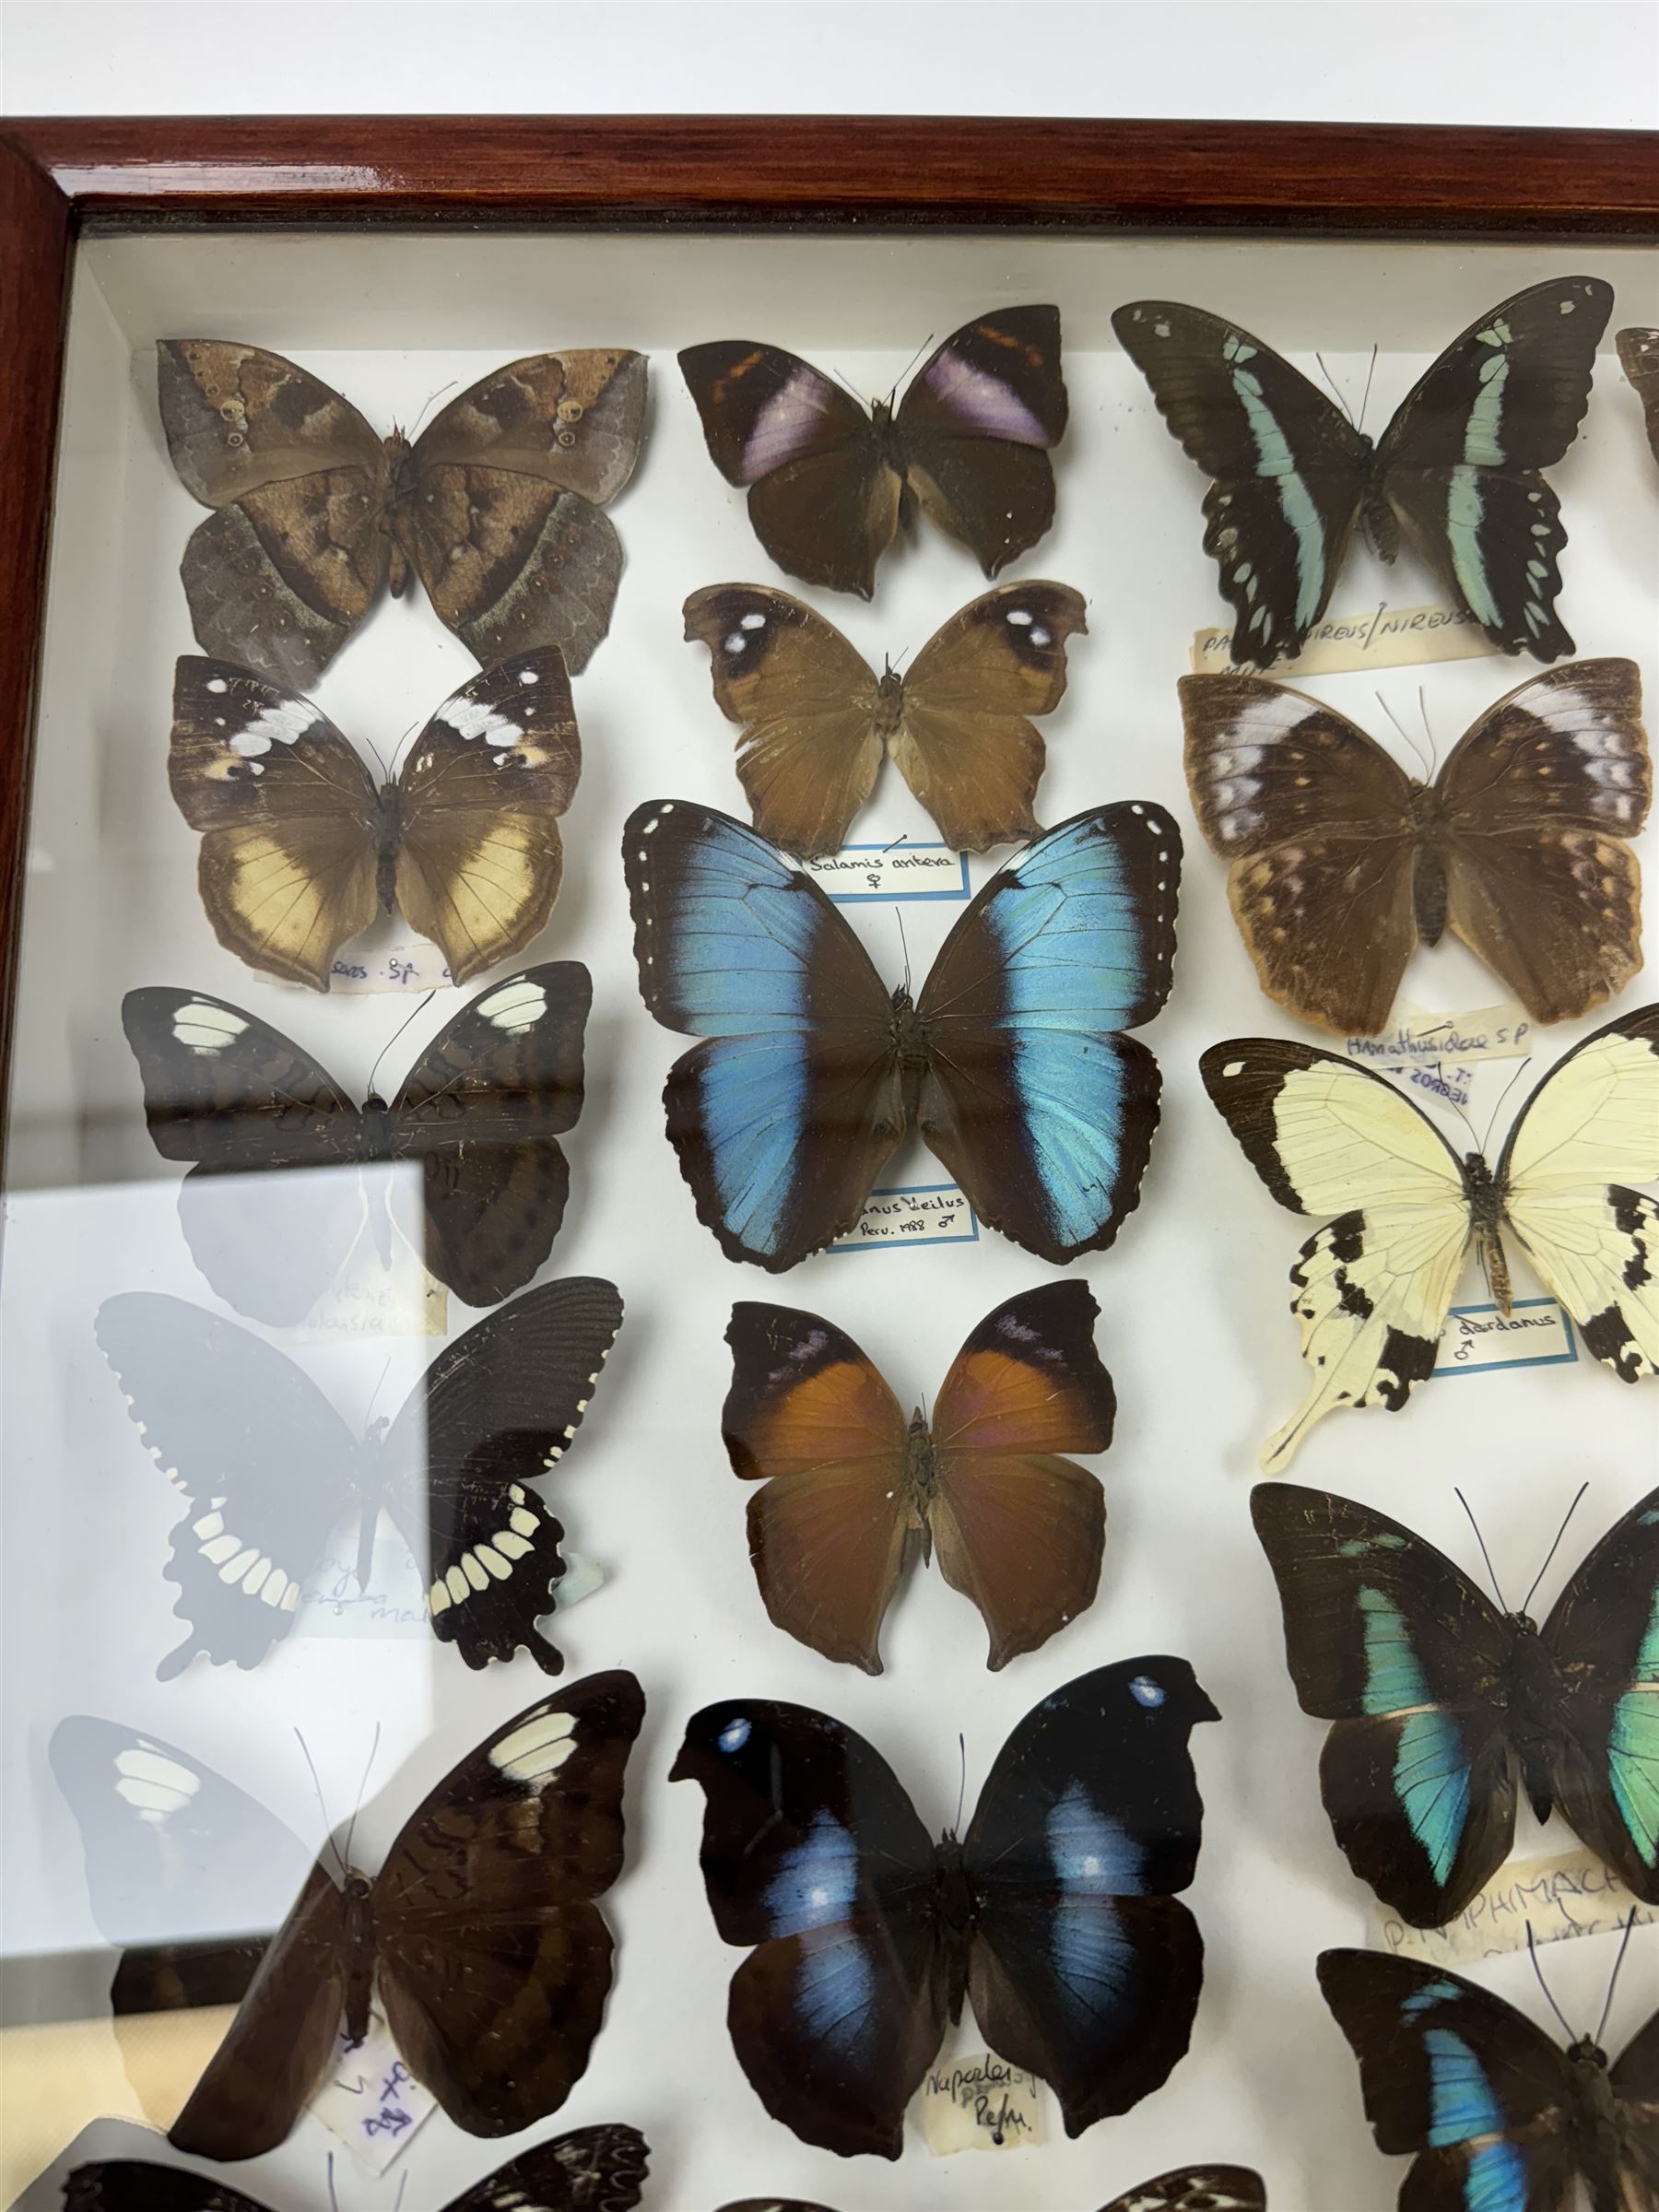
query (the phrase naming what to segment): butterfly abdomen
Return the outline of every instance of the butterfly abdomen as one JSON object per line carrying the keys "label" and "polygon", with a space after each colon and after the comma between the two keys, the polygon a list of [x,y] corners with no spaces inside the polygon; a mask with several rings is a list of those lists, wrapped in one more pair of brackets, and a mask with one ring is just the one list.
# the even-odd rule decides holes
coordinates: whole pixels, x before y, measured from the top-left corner
{"label": "butterfly abdomen", "polygon": [[935,1847],[934,1912],[946,1977],[948,2016],[953,2021],[959,2018],[966,1992],[968,1960],[978,1918],[975,1887],[966,1868],[962,1845],[955,1833],[947,1833]]}
{"label": "butterfly abdomen", "polygon": [[352,2045],[362,2043],[369,2031],[375,1971],[376,1942],[372,1884],[356,1869],[348,1869],[344,1886],[345,1913],[340,1940],[346,1966],[346,1983],[343,2010],[347,2034]]}
{"label": "butterfly abdomen", "polygon": [[1501,1236],[1504,1194],[1481,1153],[1470,1152],[1462,1162],[1465,1193],[1470,1210],[1470,1232],[1492,1298],[1501,1316],[1508,1318],[1512,1307],[1512,1281]]}
{"label": "butterfly abdomen", "polygon": [[1413,884],[1414,919],[1420,940],[1430,948],[1438,944],[1446,927],[1448,902],[1446,866],[1441,844],[1443,811],[1436,788],[1414,783],[1410,794],[1412,819],[1417,831]]}
{"label": "butterfly abdomen", "polygon": [[1362,519],[1366,535],[1380,559],[1391,565],[1396,559],[1400,548],[1401,535],[1398,520],[1377,482],[1374,472],[1375,447],[1370,438],[1360,438],[1365,463],[1373,472],[1362,502]]}
{"label": "butterfly abdomen", "polygon": [[1507,1735],[1521,1765],[1524,1788],[1535,1816],[1542,1822],[1548,1818],[1554,1800],[1550,1771],[1571,1771],[1571,1745],[1564,1743],[1555,1717],[1568,1709],[1571,1689],[1532,1619],[1524,1614],[1507,1617],[1513,1641],[1500,1697],[1508,1702]]}
{"label": "butterfly abdomen", "polygon": [[404,810],[401,792],[395,782],[388,782],[380,790],[378,801],[376,889],[382,912],[391,914],[396,908],[396,870],[398,848],[402,834]]}

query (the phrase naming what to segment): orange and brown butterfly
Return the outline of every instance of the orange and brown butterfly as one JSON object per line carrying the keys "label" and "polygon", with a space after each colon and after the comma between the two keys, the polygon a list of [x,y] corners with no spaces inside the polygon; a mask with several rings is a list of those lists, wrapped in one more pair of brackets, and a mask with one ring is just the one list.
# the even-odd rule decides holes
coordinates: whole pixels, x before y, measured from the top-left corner
{"label": "orange and brown butterfly", "polygon": [[1408,775],[1373,738],[1332,708],[1304,694],[1251,675],[1190,676],[1180,679],[1188,787],[1210,846],[1232,865],[1228,888],[1234,915],[1266,994],[1307,1020],[1341,1034],[1375,1034],[1386,1026],[1404,972],[1419,942],[1433,947],[1448,928],[1496,973],[1536,1022],[1576,1019],[1615,994],[1641,966],[1640,865],[1629,842],[1641,829],[1652,799],[1652,765],[1641,723],[1640,673],[1630,660],[1601,659],[1559,665],[1509,692],[1477,719],[1429,784]]}
{"label": "orange and brown butterfly", "polygon": [[579,672],[606,631],[622,568],[621,544],[603,508],[626,484],[640,455],[646,391],[646,358],[618,347],[534,355],[502,367],[451,401],[413,442],[397,429],[383,439],[346,398],[291,360],[247,344],[182,338],[158,347],[159,410],[171,456],[182,484],[215,513],[192,535],[181,567],[196,640],[203,649],[300,688],[313,682],[370,611],[383,580],[401,596],[414,570],[440,618],[484,664],[550,644]]}
{"label": "orange and brown butterfly", "polygon": [[840,630],[799,600],[781,592],[747,583],[720,584],[693,593],[683,607],[686,639],[709,647],[715,701],[739,730],[737,766],[757,830],[783,850],[808,859],[836,853],[871,792],[887,752],[952,849],[975,851],[1030,839],[1040,831],[1031,806],[1044,763],[1044,745],[1029,717],[1052,712],[1065,692],[1066,641],[1087,628],[1083,597],[1062,583],[1035,581],[999,587],[964,606],[924,644],[907,674],[888,665],[879,677]]}
{"label": "orange and brown butterfly", "polygon": [[184,655],[176,669],[169,781],[182,813],[203,836],[197,880],[208,917],[220,942],[251,966],[325,991],[336,953],[384,911],[399,908],[413,929],[440,947],[454,983],[517,956],[547,924],[563,875],[559,817],[568,809],[580,772],[579,738],[564,663],[556,648],[541,648],[484,671],[436,709],[413,744],[400,776],[378,788],[357,753],[325,715],[298,694],[228,662]]}
{"label": "orange and brown butterfly", "polygon": [[1655,458],[1659,461],[1659,329],[1632,326],[1617,333],[1618,354],[1627,377],[1643,405],[1647,436]]}
{"label": "orange and brown butterfly", "polygon": [[1102,1554],[1105,1510],[1100,1482],[1062,1453],[1104,1452],[1112,1441],[1114,1390],[1093,1341],[1098,1304],[1084,1283],[1071,1278],[1012,1297],[978,1324],[950,1366],[928,1421],[919,1410],[907,1421],[900,1402],[863,1350],[835,1324],[806,1312],[747,1300],[735,1305],[726,1339],[733,1351],[733,1382],[723,1412],[723,1436],[735,1474],[764,1485],[748,1503],[748,1540],[758,1583],[772,1622],[829,1658],[881,1673],[880,1625],[909,1559],[936,1552],[946,1581],[974,1601],[989,1631],[991,1669],[1041,1645],[1094,1600]]}

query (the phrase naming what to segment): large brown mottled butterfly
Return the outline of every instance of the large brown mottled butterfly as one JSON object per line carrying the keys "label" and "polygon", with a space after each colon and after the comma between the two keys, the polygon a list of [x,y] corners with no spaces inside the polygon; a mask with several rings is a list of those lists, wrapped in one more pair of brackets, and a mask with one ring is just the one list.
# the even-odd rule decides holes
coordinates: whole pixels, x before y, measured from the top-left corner
{"label": "large brown mottled butterfly", "polygon": [[1194,675],[1180,679],[1187,778],[1198,818],[1212,847],[1230,863],[1230,901],[1265,993],[1307,1020],[1344,1034],[1374,1033],[1385,1027],[1405,970],[1419,941],[1433,947],[1448,928],[1491,967],[1537,1022],[1575,1019],[1614,994],[1641,966],[1640,865],[1629,844],[1647,818],[1653,781],[1635,663],[1606,658],[1565,665],[1530,679],[1484,712],[1427,785],[1406,774],[1366,732],[1323,702],[1251,675]]}
{"label": "large brown mottled butterfly", "polygon": [[678,361],[700,416],[711,456],[729,483],[747,488],[750,519],[763,547],[784,571],[810,583],[871,597],[877,562],[916,504],[943,532],[968,547],[990,578],[1041,537],[1053,521],[1054,485],[1048,452],[1066,427],[1067,399],[1060,371],[1060,312],[1050,304],[996,310],[955,332],[924,361],[900,402],[875,400],[870,412],[811,365],[785,349],[746,339],[709,342],[681,351]]}
{"label": "large brown mottled butterfly", "polygon": [[1612,310],[1612,288],[1601,280],[1573,276],[1536,285],[1505,300],[1469,326],[1420,377],[1377,442],[1363,435],[1322,391],[1260,340],[1230,321],[1178,302],[1141,300],[1114,311],[1112,324],[1183,450],[1214,480],[1205,500],[1205,549],[1218,560],[1223,594],[1236,610],[1232,661],[1259,668],[1297,653],[1325,610],[1357,524],[1362,518],[1376,552],[1392,563],[1404,538],[1497,646],[1548,663],[1574,650],[1555,611],[1559,552],[1567,540],[1555,494],[1540,473],[1566,453],[1587,406],[1596,347]]}
{"label": "large brown mottled butterfly", "polygon": [[[1176,2170],[1145,2183],[1112,2200],[1101,2212],[1265,2212],[1266,2198],[1260,2176],[1237,2167],[1204,2166]],[[745,2200],[723,2207],[721,2212],[829,2212],[829,2208],[794,2198],[766,2197]]]}
{"label": "large brown mottled butterfly", "polygon": [[623,561],[615,529],[601,509],[627,482],[640,453],[646,388],[645,357],[620,347],[535,355],[505,366],[453,399],[412,444],[400,429],[383,440],[343,396],[289,359],[245,344],[192,339],[162,341],[158,351],[159,412],[174,466],[188,490],[217,512],[192,535],[181,571],[201,648],[300,689],[312,683],[370,611],[383,580],[401,596],[413,569],[441,618],[486,665],[539,646],[556,645],[577,672],[606,632]]}
{"label": "large brown mottled butterfly", "polygon": [[1632,326],[1618,332],[1616,341],[1622,369],[1643,406],[1648,439],[1655,457],[1659,461],[1659,329]]}
{"label": "large brown mottled butterfly", "polygon": [[229,663],[187,655],[177,662],[169,772],[173,795],[191,828],[203,831],[198,886],[219,942],[256,969],[326,992],[336,951],[396,906],[415,930],[439,946],[454,983],[519,955],[548,921],[564,865],[557,818],[568,809],[581,771],[579,740],[563,660],[556,648],[541,648],[484,671],[436,709],[415,741],[400,776],[377,787],[356,752],[328,718],[297,694]]}
{"label": "large brown mottled butterfly", "polygon": [[[583,1034],[591,1000],[591,977],[580,962],[535,966],[481,992],[428,1043],[391,1105],[376,1092],[357,1108],[314,1058],[256,1017],[206,994],[161,985],[127,993],[121,1018],[141,1075],[149,1135],[164,1159],[191,1163],[179,1192],[180,1218],[194,1261],[218,1294],[242,1312],[282,1326],[300,1321],[337,1272],[369,1219],[382,1263],[390,1264],[394,1226],[432,1275],[470,1305],[493,1304],[527,1282],[547,1257],[565,1214],[571,1171],[557,1138],[571,1129],[583,1103]],[[273,1170],[284,1177],[275,1188],[262,1180]],[[279,1205],[282,1235],[270,1232]]]}
{"label": "large brown mottled butterfly", "polygon": [[[623,2124],[602,2124],[575,2130],[524,2151],[445,2203],[441,2212],[627,2212],[640,2202],[647,2171],[648,2147],[638,2130]],[[268,2212],[262,2202],[213,2178],[141,2159],[112,2159],[85,2163],[68,2174],[63,2212]]]}
{"label": "large brown mottled butterfly", "polygon": [[879,678],[841,632],[806,605],[782,593],[745,583],[708,586],[685,602],[686,636],[711,649],[715,701],[740,730],[737,765],[757,830],[786,851],[807,858],[835,853],[871,791],[887,751],[952,849],[978,851],[1038,834],[1032,802],[1044,762],[1044,744],[1028,717],[1052,712],[1065,690],[1065,642],[1085,626],[1083,597],[1066,586],[1042,581],[1002,586],[965,606],[934,635],[904,675],[889,664]]}
{"label": "large brown mottled butterfly", "polygon": [[992,1767],[965,1834],[933,1841],[891,1768],[861,1735],[821,1712],[765,1700],[726,1699],[694,1714],[669,1779],[696,1781],[707,1796],[700,1862],[716,1929],[726,1943],[751,1950],[732,1981],[726,2018],[737,2058],[766,2109],[804,2140],[841,2154],[900,2155],[905,2109],[967,1998],[992,2050],[1051,2084],[1070,2136],[1132,2107],[1161,2085],[1187,2049],[1202,1983],[1203,1944],[1194,1917],[1179,1899],[1195,1873],[1203,1812],[1189,1745],[1192,1727],[1219,1716],[1183,1658],[1159,1655],[1127,1660],[1084,1674],[1040,1701],[1010,1734]]}
{"label": "large brown mottled butterfly", "polygon": [[175,1610],[191,1632],[157,1669],[159,1679],[176,1677],[198,1653],[251,1669],[292,1629],[302,1588],[324,1557],[331,1531],[357,1517],[356,1581],[368,1593],[379,1514],[385,1510],[423,1570],[427,1619],[474,1669],[527,1650],[546,1674],[560,1673],[564,1658],[535,1624],[554,1609],[563,1528],[533,1489],[561,1461],[584,1417],[624,1312],[614,1284],[576,1277],[535,1288],[443,1347],[394,1418],[355,1434],[301,1368],[265,1340],[185,1301],[155,1293],[119,1294],[99,1308],[96,1335],[148,1448],[185,1502],[165,1575],[181,1590]]}
{"label": "large brown mottled butterfly", "polygon": [[727,1335],[735,1367],[722,1432],[735,1474],[764,1486],[748,1502],[748,1543],[758,1582],[772,1621],[827,1657],[880,1673],[879,1628],[907,1562],[918,1552],[927,1561],[936,1543],[943,1575],[979,1607],[990,1638],[990,1668],[1039,1646],[1094,1601],[1102,1551],[1105,1511],[1100,1480],[1060,1453],[1103,1452],[1112,1442],[1114,1391],[1092,1341],[1099,1307],[1084,1282],[1070,1279],[1012,1297],[978,1324],[950,1366],[928,1420],[919,1409],[910,1418],[867,1356],[841,1329],[813,1314],[753,1301],[735,1304]]}

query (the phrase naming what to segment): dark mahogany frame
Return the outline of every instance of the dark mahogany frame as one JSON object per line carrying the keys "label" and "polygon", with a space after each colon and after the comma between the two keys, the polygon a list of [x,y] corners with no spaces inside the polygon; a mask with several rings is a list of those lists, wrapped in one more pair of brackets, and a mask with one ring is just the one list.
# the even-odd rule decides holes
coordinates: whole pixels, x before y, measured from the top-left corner
{"label": "dark mahogany frame", "polygon": [[1659,241],[1659,134],[1323,124],[789,116],[785,118],[314,118],[30,120],[0,129],[0,360],[6,365],[0,449],[0,1116],[8,1065],[40,638],[42,623],[65,310],[73,249],[81,234],[119,229],[345,226],[581,229],[819,228],[1218,232],[1622,241]]}

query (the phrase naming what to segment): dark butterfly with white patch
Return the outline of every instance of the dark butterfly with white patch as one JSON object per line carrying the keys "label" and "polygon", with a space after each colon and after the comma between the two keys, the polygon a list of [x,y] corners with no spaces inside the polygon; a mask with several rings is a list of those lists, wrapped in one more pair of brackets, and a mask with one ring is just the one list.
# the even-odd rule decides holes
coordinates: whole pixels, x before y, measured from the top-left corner
{"label": "dark butterfly with white patch", "polygon": [[176,1677],[197,1653],[251,1669],[291,1630],[303,1584],[324,1558],[330,1533],[351,1513],[359,1515],[356,1580],[368,1592],[379,1512],[384,1508],[427,1575],[426,1608],[434,1632],[475,1669],[526,1648],[545,1673],[561,1672],[563,1657],[535,1624],[554,1608],[563,1529],[529,1485],[547,1474],[571,1445],[622,1320],[622,1300],[611,1283],[581,1277],[535,1288],[441,1348],[394,1420],[355,1437],[304,1371],[285,1355],[239,1326],[169,1296],[137,1292],[109,1299],[97,1313],[97,1336],[150,1452],[187,1502],[165,1574],[181,1591],[175,1611],[192,1632],[157,1668],[159,1679]]}
{"label": "dark butterfly with white patch", "polygon": [[935,1542],[944,1578],[975,1603],[988,1630],[991,1669],[1040,1646],[1094,1601],[1102,1554],[1106,1509],[1099,1479],[1060,1453],[1107,1450],[1115,1418],[1115,1393],[1093,1343],[1099,1307],[1085,1283],[1068,1279],[1015,1296],[984,1316],[955,1357],[927,1419],[918,1408],[910,1420],[882,1376],[849,1335],[815,1314],[748,1301],[735,1305],[726,1340],[733,1349],[733,1383],[723,1412],[723,1437],[735,1474],[764,1486],[750,1499],[747,1518],[750,1561],[773,1623],[828,1657],[879,1674],[881,1621],[911,1558],[931,1559]]}
{"label": "dark butterfly with white patch", "polygon": [[678,362],[700,414],[711,457],[730,484],[747,488],[749,518],[763,547],[783,570],[807,582],[871,597],[877,561],[917,505],[942,532],[967,547],[990,578],[1042,537],[1053,522],[1055,487],[1048,450],[1059,442],[1068,418],[1057,307],[1030,304],[994,312],[959,328],[927,359],[898,402],[873,400],[870,412],[810,364],[785,349],[745,339],[706,343],[681,351]]}
{"label": "dark butterfly with white patch", "polygon": [[[1265,2212],[1266,2199],[1260,2177],[1240,2167],[1189,2167],[1165,2173],[1115,2198],[1102,2212]],[[829,2212],[829,2208],[793,2198],[768,2197],[745,2200],[723,2207],[721,2212]]]}
{"label": "dark butterfly with white patch", "polygon": [[298,1323],[337,1273],[369,1222],[382,1265],[390,1265],[394,1228],[433,1276],[471,1306],[493,1304],[526,1284],[547,1258],[562,1221],[569,1194],[570,1166],[557,1139],[573,1127],[583,1101],[583,1038],[593,986],[584,965],[559,961],[529,969],[479,993],[429,1042],[390,1105],[375,1091],[357,1108],[315,1059],[255,1016],[207,994],[163,985],[127,993],[122,1024],[141,1072],[148,1133],[163,1159],[190,1163],[178,1196],[181,1223],[194,1260],[217,1294],[244,1313],[278,1326]]}
{"label": "dark butterfly with white patch", "polygon": [[1129,2109],[1162,2084],[1187,2048],[1201,1987],[1203,1946],[1195,1919],[1178,1898],[1194,1876],[1203,1812],[1187,1740],[1193,1725],[1219,1717],[1183,1659],[1152,1655],[1097,1669],[1048,1696],[1015,1728],[994,1764],[965,1836],[933,1842],[890,1767],[856,1732],[814,1710],[765,1700],[728,1699],[693,1716],[670,1779],[694,1779],[707,1794],[700,1865],[720,1936],[752,1952],[731,1982],[727,2020],[737,2058],[766,2109],[804,2140],[840,2154],[900,2155],[905,2108],[968,1997],[985,2040],[1004,2060],[1046,2078],[1061,2102],[1067,2136]]}
{"label": "dark butterfly with white patch", "polygon": [[1626,659],[1576,662],[1529,679],[1480,715],[1429,784],[1408,776],[1366,732],[1321,701],[1253,676],[1199,675],[1180,679],[1187,779],[1199,821],[1212,848],[1230,864],[1230,906],[1265,993],[1307,1020],[1343,1034],[1374,1034],[1386,1026],[1406,968],[1419,942],[1434,947],[1448,928],[1489,966],[1538,1022],[1575,1019],[1616,994],[1641,966],[1641,866],[1628,841],[1642,829],[1652,797],[1653,771],[1641,722],[1640,671]]}
{"label": "dark butterfly with white patch", "polygon": [[[613,2124],[577,2129],[521,2153],[446,2202],[442,2212],[628,2212],[641,2200],[649,2154],[643,2136],[633,2127]],[[114,2159],[82,2164],[67,2176],[63,2212],[268,2212],[263,2203],[218,2180],[146,2160]]]}
{"label": "dark butterfly with white patch", "polygon": [[413,443],[397,429],[384,441],[346,399],[292,360],[242,343],[163,340],[158,351],[159,412],[174,467],[188,491],[217,512],[192,535],[181,568],[195,636],[204,651],[301,689],[312,684],[371,610],[383,581],[401,597],[414,571],[438,615],[485,665],[545,646],[558,647],[571,670],[580,671],[607,630],[622,567],[620,542],[603,508],[629,479],[641,445],[646,386],[645,357],[621,347],[541,354],[510,363],[452,399]]}
{"label": "dark butterfly with white patch", "polygon": [[1648,440],[1655,459],[1659,461],[1659,329],[1630,327],[1618,332],[1616,339],[1619,359],[1627,377],[1642,404]]}
{"label": "dark butterfly with white patch", "polygon": [[1413,1926],[1438,1927],[1459,1915],[1509,1857],[1520,1790],[1541,1821],[1555,1808],[1641,1901],[1659,1905],[1659,1489],[1641,1500],[1588,1553],[1543,1625],[1494,1605],[1450,1559],[1397,1522],[1331,1493],[1266,1483],[1252,1491],[1252,1517],[1279,1587],[1289,1670],[1304,1712],[1332,1723],[1321,1760],[1322,1798],[1352,1870]]}
{"label": "dark butterfly with white patch", "polygon": [[1513,1306],[1503,1230],[1511,1230],[1546,1287],[1577,1324],[1586,1348],[1627,1383],[1659,1372],[1659,1204],[1629,1184],[1659,1180],[1659,1005],[1650,1005],[1606,1025],[1560,1059],[1535,1088],[1512,1123],[1495,1169],[1476,1150],[1460,1159],[1439,1129],[1406,1094],[1357,1063],[1313,1047],[1265,1038],[1230,1040],[1206,1050],[1199,1064],[1206,1088],[1271,1194],[1291,1212],[1333,1218],[1303,1246],[1291,1268],[1292,1303],[1312,1381],[1300,1408],[1261,1449],[1263,1472],[1279,1473],[1315,1422],[1342,1406],[1399,1407],[1434,1368],[1441,1332],[1471,1247],[1477,1251],[1500,1314]]}
{"label": "dark butterfly with white patch", "polygon": [[549,647],[485,670],[438,707],[423,727],[399,776],[377,788],[357,753],[329,719],[295,693],[227,662],[186,656],[177,662],[170,768],[171,792],[190,827],[204,832],[197,877],[204,905],[219,942],[256,969],[325,992],[339,947],[364,933],[379,912],[400,909],[412,928],[439,946],[454,983],[519,955],[548,922],[564,866],[558,818],[569,807],[580,772],[579,740],[563,660]]}
{"label": "dark butterfly with white patch", "polygon": [[1028,717],[1053,712],[1065,689],[1065,642],[1086,628],[1082,595],[1058,583],[1036,582],[1000,587],[965,606],[928,641],[904,675],[888,664],[879,678],[842,634],[806,606],[782,593],[747,584],[716,585],[693,594],[685,603],[686,638],[709,646],[716,702],[740,730],[737,766],[757,830],[787,852],[809,858],[835,853],[871,791],[888,752],[950,848],[978,852],[1040,834],[1031,806],[1044,762],[1044,743]]}
{"label": "dark butterfly with white patch", "polygon": [[1338,1948],[1321,1954],[1317,1969],[1325,2001],[1358,2058],[1367,2118],[1382,2152],[1416,2157],[1399,2193],[1400,2212],[1564,2212],[1580,2180],[1587,2186],[1594,2212],[1652,2212],[1659,2203],[1659,2012],[1653,2016],[1611,2066],[1596,2039],[1585,2034],[1564,2049],[1513,2006],[1456,1973],[1400,1957]]}
{"label": "dark butterfly with white patch", "polygon": [[1595,352],[1613,306],[1611,287],[1577,275],[1529,287],[1481,316],[1430,365],[1373,443],[1314,384],[1252,334],[1223,319],[1176,301],[1135,300],[1113,312],[1112,326],[1185,453],[1214,480],[1205,500],[1205,550],[1214,557],[1237,618],[1230,652],[1235,664],[1261,668],[1297,653],[1325,611],[1356,524],[1361,518],[1376,552],[1392,563],[1404,538],[1496,646],[1548,663],[1574,651],[1556,611],[1559,552],[1567,540],[1556,496],[1541,473],[1567,453],[1587,406]]}
{"label": "dark butterfly with white patch", "polygon": [[889,995],[861,942],[824,892],[755,831],[712,808],[660,800],[637,809],[625,828],[624,853],[642,997],[658,1022],[704,1040],[671,1067],[665,1090],[668,1131],[702,1219],[729,1255],[779,1272],[854,1227],[878,1174],[909,1129],[917,1128],[987,1224],[1056,1265],[1112,1242],[1136,1199],[1159,1116],[1159,1074],[1151,1052],[1124,1032],[1152,1018],[1170,989],[1182,844],[1173,819],[1150,802],[1100,806],[1057,826],[980,889],[949,933],[915,1002],[902,986]]}

